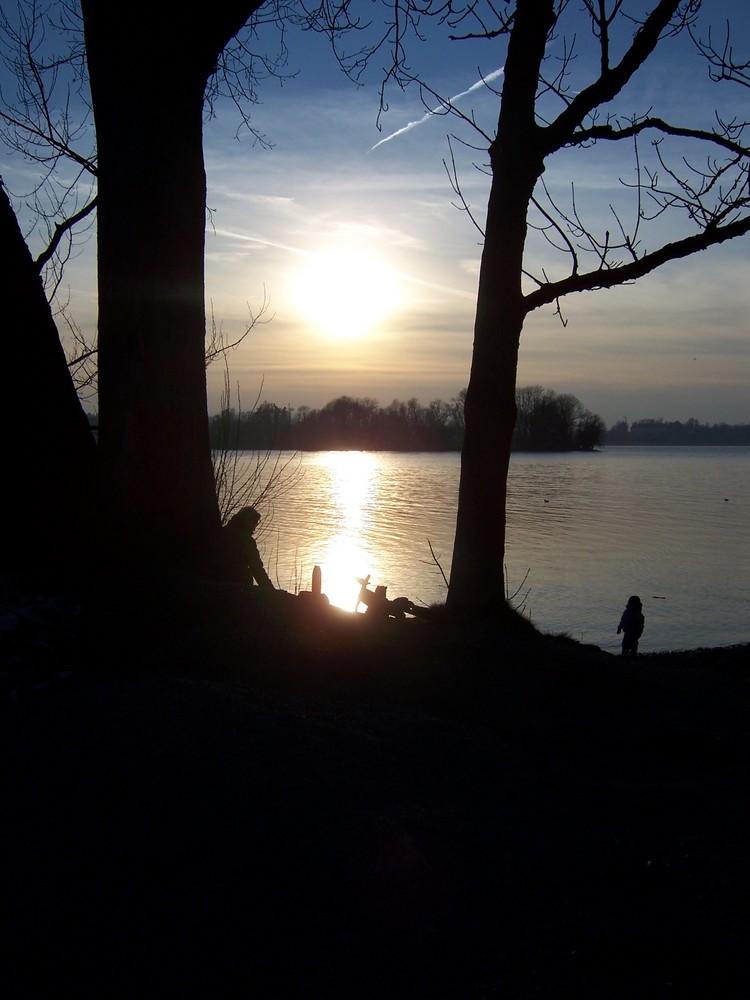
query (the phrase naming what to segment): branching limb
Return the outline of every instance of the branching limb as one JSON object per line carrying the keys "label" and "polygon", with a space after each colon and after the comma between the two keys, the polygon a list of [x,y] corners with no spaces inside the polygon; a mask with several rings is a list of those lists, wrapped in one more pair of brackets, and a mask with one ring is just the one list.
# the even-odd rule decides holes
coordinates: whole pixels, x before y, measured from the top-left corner
{"label": "branching limb", "polygon": [[711,226],[699,233],[664,245],[658,249],[626,264],[570,276],[560,281],[551,282],[524,297],[527,312],[549,303],[566,294],[603,288],[610,288],[626,284],[652,272],[667,262],[685,258],[693,254],[750,233],[750,217],[745,217],[721,226]]}
{"label": "branching limb", "polygon": [[689,27],[695,16],[694,5],[680,0],[659,0],[641,23],[630,44],[617,64],[609,66],[608,17],[604,17],[604,3],[600,0],[585,0],[594,19],[594,34],[599,33],[601,56],[599,75],[595,81],[579,90],[555,121],[545,128],[543,143],[547,151],[551,153],[567,145],[573,133],[580,129],[587,118],[618,95],[653,53],[662,38],[670,34],[675,34]]}
{"label": "branching limb", "polygon": [[235,350],[255,327],[271,321],[274,316],[265,316],[271,304],[264,286],[262,303],[258,311],[254,312],[248,303],[248,309],[250,316],[250,322],[246,324],[244,331],[233,340],[228,341],[222,326],[217,326],[213,310],[213,305],[211,305],[211,315],[210,330],[205,351],[205,363],[207,368],[219,357],[223,358],[225,362],[229,352]]}
{"label": "branching limb", "polygon": [[715,82],[728,81],[750,88],[750,60],[736,57],[732,46],[730,29],[728,24],[725,29],[723,44],[714,44],[713,31],[709,27],[706,39],[701,39],[692,27],[690,33],[697,49],[705,59],[709,67],[710,76]]}
{"label": "branching limb", "polygon": [[95,197],[78,212],[56,225],[51,241],[46,248],[35,260],[35,264],[40,272],[57,251],[62,240],[80,222],[87,218],[96,209],[97,198]]}
{"label": "branching limb", "polygon": [[726,124],[721,132],[689,128],[672,125],[659,118],[650,117],[634,121],[623,127],[618,127],[610,123],[577,130],[571,134],[568,145],[582,145],[595,140],[618,141],[637,136],[648,130],[655,130],[667,136],[697,140],[710,144],[737,156],[747,156],[750,152],[747,146],[734,136],[741,137],[749,122]]}

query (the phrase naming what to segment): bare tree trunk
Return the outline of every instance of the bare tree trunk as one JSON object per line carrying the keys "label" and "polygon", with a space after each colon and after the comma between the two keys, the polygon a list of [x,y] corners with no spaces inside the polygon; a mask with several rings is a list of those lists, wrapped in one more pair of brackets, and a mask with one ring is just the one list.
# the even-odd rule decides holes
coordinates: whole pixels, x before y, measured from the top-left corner
{"label": "bare tree trunk", "polygon": [[520,336],[526,313],[521,284],[528,209],[534,187],[544,168],[541,135],[535,121],[535,98],[540,64],[552,15],[552,0],[531,0],[517,8],[515,25],[509,44],[497,137],[490,149],[493,179],[489,198],[475,322],[472,365],[465,406],[465,437],[462,455],[456,532],[447,603],[450,612],[484,618],[497,617],[505,607],[504,566],[507,480],[516,410],[515,390]]}
{"label": "bare tree trunk", "polygon": [[206,82],[222,50],[259,3],[218,1],[198,19],[169,3],[131,3],[121,19],[92,0],[82,3],[99,158],[98,251],[101,492],[107,554],[142,563],[200,566],[220,525],[209,446],[205,368],[204,246],[206,185],[203,155],[203,102]]}
{"label": "bare tree trunk", "polygon": [[72,561],[83,561],[95,534],[93,501],[96,447],[89,424],[76,394],[43,285],[6,194],[0,182],[0,246],[2,250],[3,358],[7,375],[2,395],[3,405],[2,424],[7,442],[3,526],[0,559],[1,568],[32,572],[63,569]]}
{"label": "bare tree trunk", "polygon": [[[621,94],[662,42],[688,31],[708,64],[710,79],[748,86],[747,63],[735,59],[728,34],[722,51],[701,42],[697,19],[700,5],[673,0],[653,0],[635,21],[618,4],[584,3],[597,57],[588,86],[573,80],[573,65],[579,57],[572,36],[554,56],[552,76],[540,74],[546,44],[561,27],[564,11],[570,10],[572,29],[578,23],[570,5],[553,0],[518,0],[503,27],[509,34],[497,136],[490,148],[492,180],[480,277],[472,368],[465,409],[465,433],[456,534],[448,600],[450,610],[484,619],[503,615],[505,592],[504,572],[506,492],[512,430],[516,415],[515,388],[520,333],[527,313],[571,293],[619,286],[638,279],[664,265],[748,233],[746,125],[734,118],[735,112],[716,113],[717,128],[710,130],[671,123],[650,112],[623,116],[608,105]],[[536,279],[534,289],[522,292],[527,215],[547,158],[566,148],[583,149],[595,141],[628,142],[650,133],[656,134],[657,158],[667,182],[650,183],[655,174],[638,160],[637,223],[611,240],[609,232],[579,232],[579,212],[576,203],[568,216],[545,190],[539,209],[553,233],[560,237],[568,274],[558,280]],[[686,235],[643,251],[639,227],[643,219],[664,217],[685,214]],[[691,141],[691,154],[675,145],[668,154],[661,145],[668,138]],[[650,214],[640,211],[645,191],[655,201]],[[560,101],[560,113],[550,120],[549,95]],[[539,92],[539,124],[534,109]]]}
{"label": "bare tree trunk", "polygon": [[496,175],[491,196],[480,277],[472,366],[465,404],[465,438],[462,452],[457,521],[447,605],[452,612],[480,617],[494,616],[504,607],[505,591],[503,568],[505,543],[507,480],[513,430],[516,418],[515,391],[519,344],[524,317],[520,289],[520,271],[515,263],[526,231],[511,244],[509,219],[498,203],[503,199],[503,178]]}

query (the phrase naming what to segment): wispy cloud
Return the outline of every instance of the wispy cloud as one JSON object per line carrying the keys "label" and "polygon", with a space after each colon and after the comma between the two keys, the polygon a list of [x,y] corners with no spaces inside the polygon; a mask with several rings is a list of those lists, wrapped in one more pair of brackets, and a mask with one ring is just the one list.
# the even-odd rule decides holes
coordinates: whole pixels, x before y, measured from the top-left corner
{"label": "wispy cloud", "polygon": [[463,98],[497,79],[505,71],[503,66],[487,76],[483,77],[466,90],[455,95],[446,102],[432,110],[428,110],[420,119],[411,122],[385,137],[371,147],[370,152],[388,142],[412,130],[427,121],[434,116],[445,112],[447,107],[454,104]]}

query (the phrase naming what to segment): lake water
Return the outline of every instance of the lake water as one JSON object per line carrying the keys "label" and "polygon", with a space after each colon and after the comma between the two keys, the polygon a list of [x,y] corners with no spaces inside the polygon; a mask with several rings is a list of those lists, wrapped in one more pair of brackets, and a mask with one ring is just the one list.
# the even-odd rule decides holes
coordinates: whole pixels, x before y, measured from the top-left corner
{"label": "lake water", "polygon": [[[506,567],[509,592],[541,631],[562,633],[614,652],[620,650],[616,627],[628,596],[636,592],[643,599],[646,628],[640,645],[643,652],[750,642],[750,448],[620,448],[590,453],[513,455],[510,469]],[[298,455],[288,468],[298,472],[265,511],[258,542],[270,575],[285,590],[309,589],[313,565],[322,567],[323,590],[334,605],[354,610],[359,590],[357,578],[369,575],[371,585],[386,585],[388,598],[403,596],[424,605],[445,600],[446,587],[440,568],[450,573],[460,457],[456,454],[414,453],[323,452]]]}

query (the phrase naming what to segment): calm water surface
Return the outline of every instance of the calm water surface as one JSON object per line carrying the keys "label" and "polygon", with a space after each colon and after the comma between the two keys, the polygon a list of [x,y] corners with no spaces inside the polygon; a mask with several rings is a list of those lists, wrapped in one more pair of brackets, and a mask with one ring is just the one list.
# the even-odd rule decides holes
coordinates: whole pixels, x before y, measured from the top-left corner
{"label": "calm water surface", "polygon": [[[538,455],[514,453],[510,471],[506,566],[509,592],[542,631],[562,632],[612,651],[620,649],[615,629],[628,595],[636,592],[643,599],[646,627],[640,648],[649,651],[750,642],[750,448],[620,448],[587,454]],[[359,589],[356,577],[370,576],[371,585],[385,584],[389,597],[405,596],[422,605],[446,599],[446,588],[440,568],[450,571],[460,459],[457,454],[361,452],[324,452],[299,455],[298,480],[275,498],[258,541],[267,566],[278,585],[293,592],[309,588],[313,565],[322,566],[323,589],[333,604],[353,610]]]}

